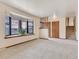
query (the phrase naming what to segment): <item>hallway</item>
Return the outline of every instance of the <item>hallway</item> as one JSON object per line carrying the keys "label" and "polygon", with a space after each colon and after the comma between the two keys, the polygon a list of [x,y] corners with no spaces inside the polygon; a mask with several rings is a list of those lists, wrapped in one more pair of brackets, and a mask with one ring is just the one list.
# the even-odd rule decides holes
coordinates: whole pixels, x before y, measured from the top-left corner
{"label": "hallway", "polygon": [[0,59],[77,59],[78,55],[77,57],[77,51],[78,53],[77,48],[77,41],[73,40],[55,40],[57,39],[53,40],[49,40],[39,39],[38,40],[34,40],[29,42],[26,42],[22,44],[17,45],[12,47],[6,48],[1,51],[0,52]]}

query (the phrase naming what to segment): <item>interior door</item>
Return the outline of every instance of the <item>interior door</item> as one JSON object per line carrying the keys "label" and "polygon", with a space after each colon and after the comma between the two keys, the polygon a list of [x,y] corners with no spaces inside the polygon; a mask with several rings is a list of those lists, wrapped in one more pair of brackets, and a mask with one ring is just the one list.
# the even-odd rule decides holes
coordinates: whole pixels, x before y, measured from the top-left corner
{"label": "interior door", "polygon": [[55,38],[59,38],[59,21],[54,21],[56,22],[52,22],[52,37]]}

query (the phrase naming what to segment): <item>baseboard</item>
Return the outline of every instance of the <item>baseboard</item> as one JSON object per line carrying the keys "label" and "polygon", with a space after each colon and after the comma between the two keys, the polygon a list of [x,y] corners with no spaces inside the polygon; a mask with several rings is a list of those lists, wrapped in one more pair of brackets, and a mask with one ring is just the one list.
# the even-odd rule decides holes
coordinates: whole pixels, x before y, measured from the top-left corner
{"label": "baseboard", "polygon": [[57,39],[62,39],[66,40],[66,38],[59,38]]}
{"label": "baseboard", "polygon": [[26,41],[16,44],[9,46],[5,47],[8,48],[18,45],[28,42],[33,41],[39,38],[37,38],[30,40]]}
{"label": "baseboard", "polygon": [[48,40],[48,38],[39,38],[42,39]]}

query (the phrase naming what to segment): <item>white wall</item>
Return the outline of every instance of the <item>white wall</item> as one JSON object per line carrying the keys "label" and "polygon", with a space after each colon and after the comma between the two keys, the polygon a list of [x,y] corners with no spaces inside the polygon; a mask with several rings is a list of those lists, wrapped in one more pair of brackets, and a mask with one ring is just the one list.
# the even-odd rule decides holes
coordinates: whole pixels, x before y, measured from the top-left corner
{"label": "white wall", "polygon": [[[13,8],[9,6],[5,5],[1,3],[0,4],[0,48],[9,46],[23,42],[34,39],[39,38],[39,30],[40,22],[40,18],[29,14],[27,13],[25,13],[15,8]],[[18,14],[24,15],[24,16],[33,18],[34,24],[34,35],[26,36],[18,37],[14,38],[10,38],[6,39],[4,38],[5,36],[5,17],[7,14],[8,16],[10,12],[14,12]]]}
{"label": "white wall", "polygon": [[76,40],[79,40],[79,35],[78,37],[79,33],[78,35],[79,31],[78,32],[79,29],[78,27],[79,23],[78,25],[79,19],[78,21],[78,16],[76,16]]}
{"label": "white wall", "polygon": [[65,18],[60,18],[59,23],[59,38],[66,38],[66,25]]}

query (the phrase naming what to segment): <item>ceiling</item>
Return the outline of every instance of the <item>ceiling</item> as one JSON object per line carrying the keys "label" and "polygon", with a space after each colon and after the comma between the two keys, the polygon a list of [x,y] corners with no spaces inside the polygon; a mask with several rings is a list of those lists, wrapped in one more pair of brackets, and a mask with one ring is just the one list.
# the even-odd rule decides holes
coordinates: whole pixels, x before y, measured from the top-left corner
{"label": "ceiling", "polygon": [[76,15],[77,13],[77,0],[0,0],[0,1],[9,5],[17,8],[21,10],[32,14],[38,16],[43,17],[48,16],[52,16],[54,13],[58,16],[63,16]]}

